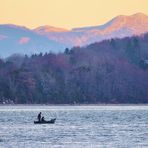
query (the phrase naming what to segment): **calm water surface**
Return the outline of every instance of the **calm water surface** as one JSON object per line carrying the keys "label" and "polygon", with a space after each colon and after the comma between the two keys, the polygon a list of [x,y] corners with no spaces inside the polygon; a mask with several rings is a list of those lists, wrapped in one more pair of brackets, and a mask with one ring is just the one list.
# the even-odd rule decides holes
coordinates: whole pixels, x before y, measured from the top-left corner
{"label": "calm water surface", "polygon": [[[0,148],[85,148],[148,148],[148,106],[0,106]],[[41,111],[47,120],[53,117],[57,117],[56,123],[52,125],[34,125],[33,123],[39,111]]]}

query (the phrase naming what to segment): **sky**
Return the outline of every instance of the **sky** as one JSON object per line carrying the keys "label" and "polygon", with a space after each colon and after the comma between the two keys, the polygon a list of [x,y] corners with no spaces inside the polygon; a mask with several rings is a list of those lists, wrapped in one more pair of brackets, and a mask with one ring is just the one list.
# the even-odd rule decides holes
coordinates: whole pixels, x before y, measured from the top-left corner
{"label": "sky", "polygon": [[88,26],[93,26],[102,24],[108,21],[114,17],[118,15],[131,15],[140,12],[147,14],[148,14],[148,0],[0,0],[0,24],[7,24],[7,23],[25,26],[29,28],[35,28],[39,26],[48,25],[52,26],[65,28],[69,29],[74,28]]}

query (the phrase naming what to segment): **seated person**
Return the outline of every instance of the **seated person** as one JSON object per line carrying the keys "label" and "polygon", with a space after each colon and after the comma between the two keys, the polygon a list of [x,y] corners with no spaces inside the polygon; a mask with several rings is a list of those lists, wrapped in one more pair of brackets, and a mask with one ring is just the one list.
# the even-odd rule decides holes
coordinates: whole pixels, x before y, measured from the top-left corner
{"label": "seated person", "polygon": [[43,122],[45,121],[44,116],[41,118],[42,123]]}

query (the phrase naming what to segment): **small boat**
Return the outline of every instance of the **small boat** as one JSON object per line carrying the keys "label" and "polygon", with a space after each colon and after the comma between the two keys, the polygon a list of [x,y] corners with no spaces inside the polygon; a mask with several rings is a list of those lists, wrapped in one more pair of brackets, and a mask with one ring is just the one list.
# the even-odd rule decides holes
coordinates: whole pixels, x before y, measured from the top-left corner
{"label": "small boat", "polygon": [[44,120],[46,121],[34,121],[34,124],[54,124],[56,120],[56,118],[52,119],[48,121]]}

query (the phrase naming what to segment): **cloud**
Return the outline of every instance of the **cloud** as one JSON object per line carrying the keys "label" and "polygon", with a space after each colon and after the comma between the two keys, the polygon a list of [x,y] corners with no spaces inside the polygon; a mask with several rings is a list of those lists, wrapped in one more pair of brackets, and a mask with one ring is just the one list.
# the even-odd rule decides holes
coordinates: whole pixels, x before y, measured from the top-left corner
{"label": "cloud", "polygon": [[8,36],[2,35],[0,33],[0,40],[6,39],[7,37]]}
{"label": "cloud", "polygon": [[27,44],[30,40],[30,38],[28,37],[21,37],[19,41],[19,44]]}

